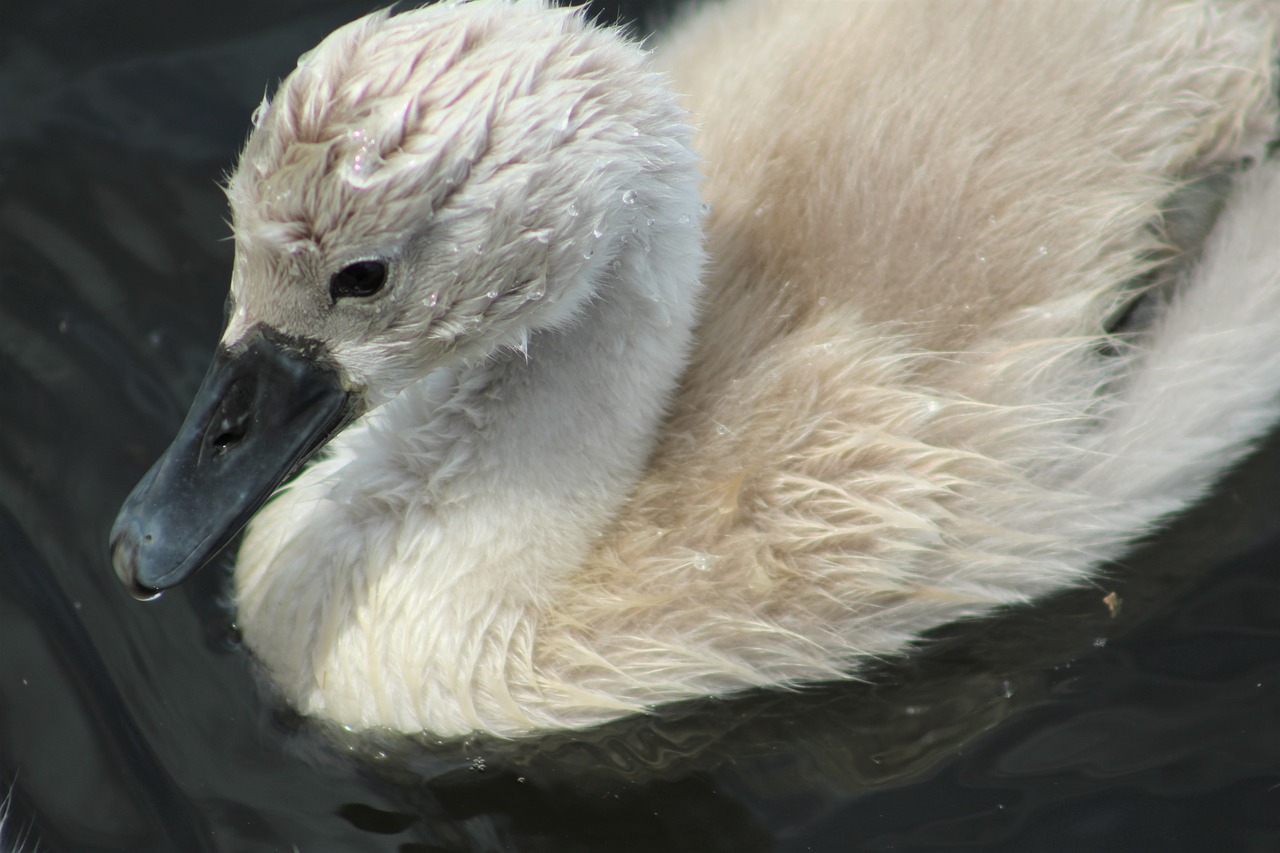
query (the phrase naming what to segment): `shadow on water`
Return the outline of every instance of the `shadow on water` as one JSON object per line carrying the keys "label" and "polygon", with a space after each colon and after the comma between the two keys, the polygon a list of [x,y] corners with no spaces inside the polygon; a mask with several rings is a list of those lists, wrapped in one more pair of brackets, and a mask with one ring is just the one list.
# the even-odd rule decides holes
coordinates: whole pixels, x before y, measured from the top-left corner
{"label": "shadow on water", "polygon": [[[696,702],[585,732],[512,742],[481,738],[447,743],[400,737],[356,737],[295,718],[257,682],[221,598],[226,559],[185,588],[145,607],[120,590],[105,557],[105,537],[121,499],[175,431],[216,339],[231,256],[217,178],[229,167],[263,87],[327,31],[373,4],[301,1],[183,6],[136,2],[97,6],[58,0],[0,13],[0,588],[0,782],[9,793],[7,839],[29,829],[44,849],[76,851],[797,850],[1280,850],[1280,515],[1280,440],[1273,438],[1204,504],[1089,587],[1028,608],[938,631],[911,657],[882,663],[865,681]],[[1102,599],[1111,591],[1122,603],[1115,615]]]}

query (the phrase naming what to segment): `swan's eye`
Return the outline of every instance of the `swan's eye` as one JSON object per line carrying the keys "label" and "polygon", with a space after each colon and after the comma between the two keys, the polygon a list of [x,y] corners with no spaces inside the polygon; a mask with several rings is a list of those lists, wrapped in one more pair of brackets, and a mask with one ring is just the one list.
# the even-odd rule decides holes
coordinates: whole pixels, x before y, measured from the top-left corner
{"label": "swan's eye", "polygon": [[354,263],[340,270],[331,277],[329,287],[330,296],[333,301],[346,297],[366,297],[376,294],[384,285],[387,274],[387,265],[381,261],[371,260]]}

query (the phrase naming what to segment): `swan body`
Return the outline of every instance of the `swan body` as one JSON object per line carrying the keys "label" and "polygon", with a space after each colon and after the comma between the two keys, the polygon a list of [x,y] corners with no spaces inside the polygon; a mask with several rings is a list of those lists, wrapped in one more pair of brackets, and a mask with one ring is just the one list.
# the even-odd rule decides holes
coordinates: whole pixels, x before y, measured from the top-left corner
{"label": "swan body", "polygon": [[[930,5],[750,0],[708,7],[691,16],[652,54],[570,9],[482,0],[358,20],[325,39],[262,107],[229,191],[238,246],[223,353],[248,352],[255,334],[279,335],[292,359],[322,362],[363,416],[252,519],[234,574],[243,639],[297,709],[347,725],[453,734],[583,726],[681,698],[850,676],[863,660],[904,651],[929,627],[1076,584],[1202,492],[1280,413],[1280,168],[1266,156],[1275,131],[1275,6],[1243,2]],[[138,585],[160,589],[183,572],[138,569],[152,539],[144,520],[118,524],[116,566]],[[334,295],[340,271],[384,263],[387,283],[368,295]]]}

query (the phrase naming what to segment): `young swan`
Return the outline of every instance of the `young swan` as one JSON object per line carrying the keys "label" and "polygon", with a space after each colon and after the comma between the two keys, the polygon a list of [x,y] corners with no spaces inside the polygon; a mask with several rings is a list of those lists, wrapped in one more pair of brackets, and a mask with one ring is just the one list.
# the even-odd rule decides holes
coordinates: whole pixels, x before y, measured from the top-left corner
{"label": "young swan", "polygon": [[[142,595],[175,584],[209,557],[314,448],[366,411],[252,521],[234,573],[243,637],[294,706],[347,725],[454,734],[585,725],[685,697],[849,675],[862,658],[903,651],[926,628],[1078,582],[1167,513],[1186,505],[1276,416],[1280,371],[1280,168],[1262,159],[1277,116],[1272,92],[1273,15],[1248,3],[924,5],[755,0],[708,8],[684,24],[661,57],[693,111],[706,167],[708,272],[702,274],[703,209],[689,126],[652,60],[621,35],[539,2],[480,1],[363,18],[326,38],[263,105],[229,190],[238,246],[227,327],[216,360],[180,436],[127,502],[112,537],[117,571]],[[1181,229],[1161,214],[1205,194]]]}

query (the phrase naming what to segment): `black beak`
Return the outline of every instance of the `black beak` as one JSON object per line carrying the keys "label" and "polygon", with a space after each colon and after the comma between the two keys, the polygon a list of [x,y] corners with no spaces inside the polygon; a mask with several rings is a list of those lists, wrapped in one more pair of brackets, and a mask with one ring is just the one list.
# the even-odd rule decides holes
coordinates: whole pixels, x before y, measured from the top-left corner
{"label": "black beak", "polygon": [[363,407],[360,397],[345,391],[321,346],[291,340],[270,330],[252,332],[232,350],[219,349],[177,436],[127,498],[110,533],[114,570],[136,598],[149,599],[184,580],[212,559],[239,531],[279,485],[297,471],[310,456],[356,417]]}

